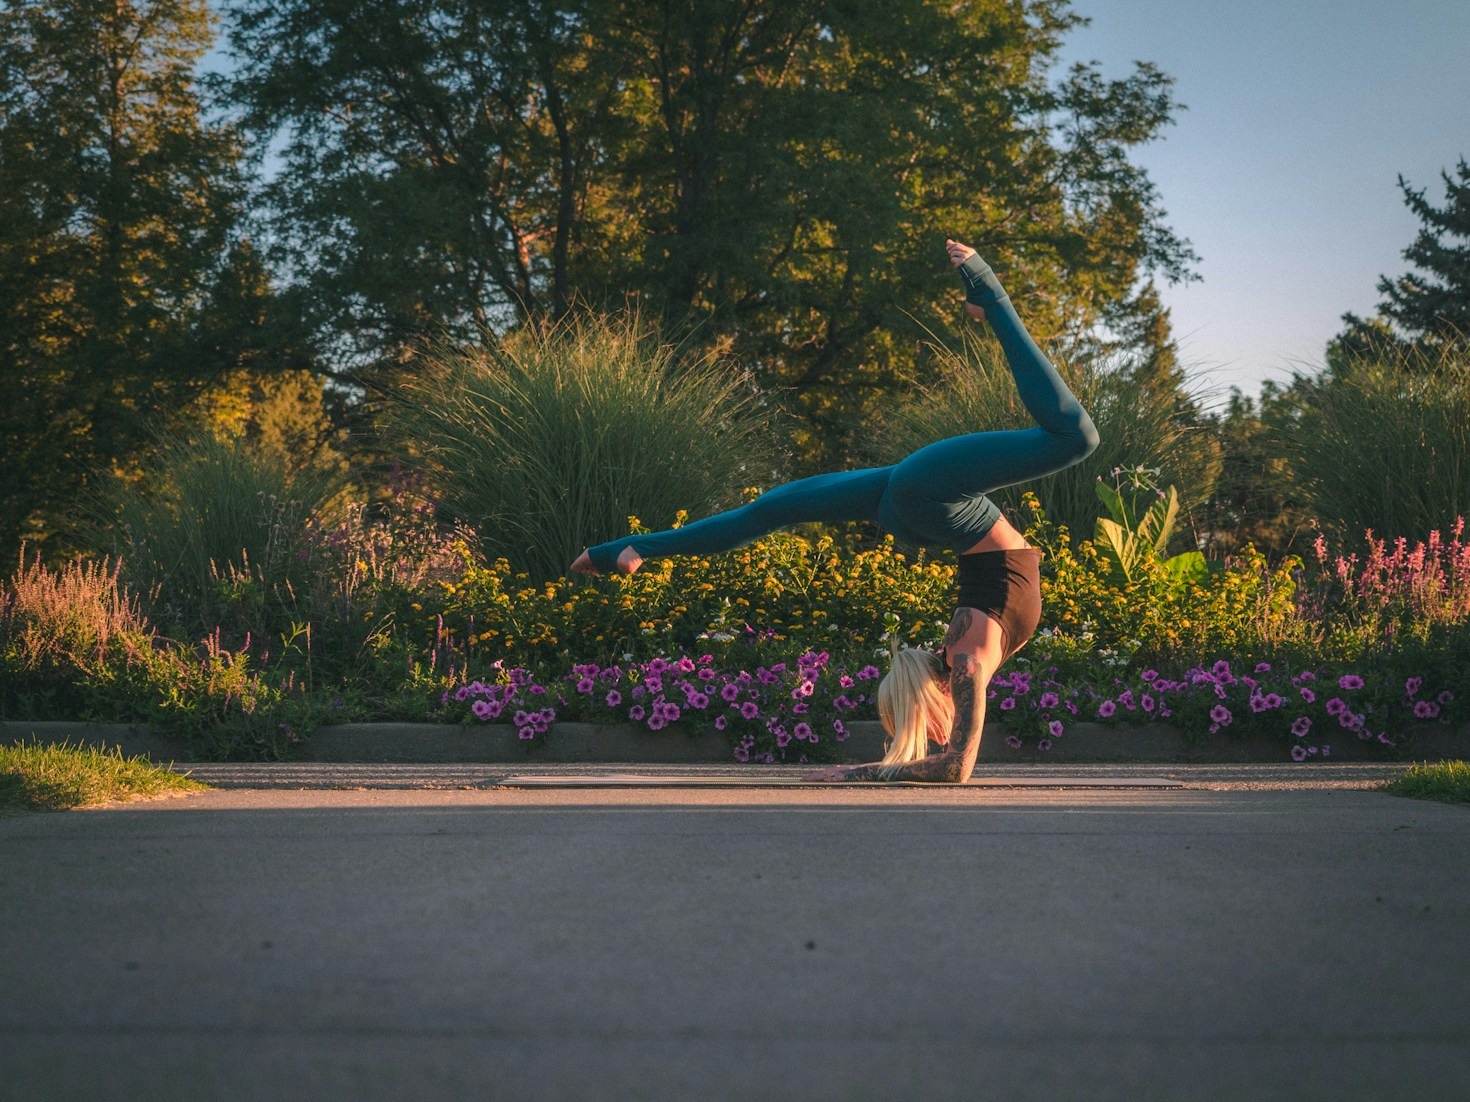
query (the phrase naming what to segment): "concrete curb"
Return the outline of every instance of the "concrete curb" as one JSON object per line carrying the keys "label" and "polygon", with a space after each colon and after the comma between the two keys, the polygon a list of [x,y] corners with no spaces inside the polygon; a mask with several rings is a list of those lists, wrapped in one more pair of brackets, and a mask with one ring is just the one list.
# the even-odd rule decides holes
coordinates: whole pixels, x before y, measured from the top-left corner
{"label": "concrete curb", "polygon": [[[300,761],[348,763],[599,763],[618,764],[727,763],[733,759],[729,742],[718,732],[691,734],[676,727],[658,733],[630,724],[555,723],[547,736],[534,742],[521,741],[512,726],[495,724],[472,727],[438,724],[381,722],[334,725],[317,729],[302,749]],[[998,724],[987,725],[980,751],[981,762],[1110,762],[1207,763],[1280,762],[1288,758],[1289,746],[1283,739],[1213,737],[1193,742],[1177,729],[1162,725],[1112,727],[1094,723],[1076,723],[1044,753],[1029,745],[1017,750],[1006,744],[1007,729]],[[161,762],[194,760],[194,749],[187,741],[165,737],[142,725],[53,722],[0,722],[0,745],[32,741],[89,746]],[[1392,750],[1348,736],[1331,742],[1328,760],[1349,762],[1470,758],[1470,731],[1420,731]],[[883,731],[876,721],[849,722],[850,737],[838,746],[843,761],[870,761],[882,757]]]}

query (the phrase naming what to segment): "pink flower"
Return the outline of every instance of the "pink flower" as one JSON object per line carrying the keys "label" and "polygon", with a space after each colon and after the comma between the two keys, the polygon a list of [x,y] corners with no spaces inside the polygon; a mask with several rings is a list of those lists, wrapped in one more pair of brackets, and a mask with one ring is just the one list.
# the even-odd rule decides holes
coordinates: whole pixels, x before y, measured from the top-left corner
{"label": "pink flower", "polygon": [[1289,751],[1294,761],[1301,762],[1307,758],[1308,754],[1307,748],[1301,744],[1294,744]]}
{"label": "pink flower", "polygon": [[753,719],[757,717],[759,713],[759,708],[754,702],[748,701],[742,704],[740,710],[742,718],[749,719]]}
{"label": "pink flower", "polygon": [[1340,688],[1347,690],[1356,690],[1362,688],[1364,683],[1360,676],[1353,674],[1346,674],[1339,679],[1338,683]]}
{"label": "pink flower", "polygon": [[1228,726],[1232,721],[1232,716],[1230,711],[1224,704],[1214,706],[1210,713],[1210,718],[1213,722],[1222,726]]}
{"label": "pink flower", "polygon": [[610,708],[617,708],[622,702],[622,694],[616,690],[611,690],[606,694],[605,701],[606,706]]}
{"label": "pink flower", "polygon": [[476,700],[472,705],[472,711],[475,716],[483,720],[489,718],[491,713],[491,706],[490,702],[483,700]]}
{"label": "pink flower", "polygon": [[1439,705],[1446,705],[1450,703],[1454,700],[1454,695],[1450,690],[1445,690],[1438,694],[1437,701]]}
{"label": "pink flower", "polygon": [[1015,706],[1015,701],[1014,697],[1007,697],[1000,702],[1000,709],[1004,711],[1014,710]]}
{"label": "pink flower", "polygon": [[1254,672],[1259,674],[1260,673],[1269,672],[1271,669],[1271,664],[1267,662],[1262,662],[1257,664]]}
{"label": "pink flower", "polygon": [[1144,671],[1141,676],[1142,680],[1146,682],[1153,682],[1159,677],[1159,673],[1154,670],[1150,669]]}
{"label": "pink flower", "polygon": [[1049,734],[1053,737],[1060,737],[1063,733],[1065,729],[1063,723],[1059,720],[1052,720],[1048,725]]}
{"label": "pink flower", "polygon": [[1052,743],[1050,739],[1043,738],[1038,743],[1036,748],[1040,751],[1049,751],[1052,747]]}
{"label": "pink flower", "polygon": [[1011,734],[1006,737],[1006,741],[1007,745],[1014,749],[1020,749],[1022,746],[1022,741],[1018,736]]}
{"label": "pink flower", "polygon": [[1039,706],[1043,709],[1049,709],[1057,706],[1059,699],[1056,693],[1052,692],[1047,692],[1040,697]]}
{"label": "pink flower", "polygon": [[594,680],[590,677],[583,677],[577,682],[577,693],[587,694],[591,693],[594,687]]}
{"label": "pink flower", "polygon": [[1335,697],[1326,702],[1325,709],[1328,715],[1333,716],[1338,716],[1348,710],[1345,702],[1341,698]]}
{"label": "pink flower", "polygon": [[1312,690],[1302,686],[1299,691],[1303,700],[1308,703],[1313,703],[1316,699],[1315,694]]}
{"label": "pink flower", "polygon": [[1151,694],[1145,693],[1140,700],[1140,705],[1145,712],[1151,714],[1154,712],[1156,705],[1155,699]]}
{"label": "pink flower", "polygon": [[721,697],[728,702],[733,702],[738,698],[740,691],[737,685],[733,683],[727,683],[721,690]]}
{"label": "pink flower", "polygon": [[814,734],[812,728],[806,722],[800,722],[795,725],[793,733],[797,739],[802,740],[814,739]]}
{"label": "pink flower", "polygon": [[721,731],[725,730],[728,724],[726,715],[722,714],[716,717],[713,725],[715,729]]}
{"label": "pink flower", "polygon": [[646,713],[643,705],[634,705],[629,709],[628,718],[632,721],[636,722],[642,720]]}
{"label": "pink flower", "polygon": [[1116,710],[1116,704],[1111,700],[1104,700],[1098,709],[1098,716],[1102,718],[1107,718],[1112,716]]}
{"label": "pink flower", "polygon": [[1312,723],[1311,719],[1305,716],[1301,716],[1293,722],[1291,728],[1292,734],[1298,737],[1304,737],[1310,730]]}
{"label": "pink flower", "polygon": [[1411,698],[1416,695],[1422,685],[1422,679],[1418,677],[1411,677],[1406,680],[1404,688],[1405,694]]}

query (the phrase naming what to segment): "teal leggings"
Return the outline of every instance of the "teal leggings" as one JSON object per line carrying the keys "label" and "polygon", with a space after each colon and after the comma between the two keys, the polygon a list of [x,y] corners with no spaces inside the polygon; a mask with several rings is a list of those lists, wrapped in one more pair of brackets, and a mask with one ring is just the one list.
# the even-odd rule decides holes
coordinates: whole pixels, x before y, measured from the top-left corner
{"label": "teal leggings", "polygon": [[588,549],[594,568],[611,573],[622,550],[631,545],[643,559],[673,555],[715,553],[732,549],[778,529],[806,522],[873,521],[906,544],[965,551],[985,536],[1001,514],[987,492],[1056,472],[1085,458],[1100,442],[1095,425],[1025,329],[990,267],[976,254],[960,267],[969,302],[982,306],[1011,369],[1022,402],[1037,424],[1024,430],[978,432],[949,438],[923,447],[895,465],[814,476],[776,487],[741,507],[671,530],[623,537]]}

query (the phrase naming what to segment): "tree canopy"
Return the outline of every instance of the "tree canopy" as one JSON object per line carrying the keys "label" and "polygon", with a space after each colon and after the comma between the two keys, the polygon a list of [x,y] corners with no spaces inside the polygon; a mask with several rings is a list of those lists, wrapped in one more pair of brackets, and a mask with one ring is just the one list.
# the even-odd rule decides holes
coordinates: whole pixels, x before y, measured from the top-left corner
{"label": "tree canopy", "polygon": [[1074,338],[1100,327],[1134,328],[1158,303],[1136,293],[1144,273],[1184,279],[1194,255],[1166,225],[1153,184],[1128,155],[1159,134],[1175,113],[1170,78],[1146,63],[1116,81],[1085,65],[1053,78],[1061,38],[1080,21],[1063,0],[862,3],[831,0],[439,0],[236,0],[225,9],[237,70],[229,88],[246,131],[281,151],[282,168],[270,187],[279,262],[324,340],[366,374],[401,362],[426,334],[498,330],[583,305],[613,307],[632,296],[704,345],[723,345],[763,385],[783,390],[822,438],[858,419],[914,365],[914,346],[953,313],[953,276],[943,262],[942,238],[958,236],[985,252],[1011,287],[1041,339]]}
{"label": "tree canopy", "polygon": [[56,504],[74,498],[100,472],[126,463],[154,417],[166,416],[221,367],[199,338],[200,319],[217,286],[229,282],[229,240],[243,192],[239,144],[231,128],[205,121],[195,82],[195,66],[213,37],[206,0],[55,0],[11,4],[0,10],[0,375],[7,385],[0,426],[7,468],[0,490],[0,544],[48,536],[56,524]]}

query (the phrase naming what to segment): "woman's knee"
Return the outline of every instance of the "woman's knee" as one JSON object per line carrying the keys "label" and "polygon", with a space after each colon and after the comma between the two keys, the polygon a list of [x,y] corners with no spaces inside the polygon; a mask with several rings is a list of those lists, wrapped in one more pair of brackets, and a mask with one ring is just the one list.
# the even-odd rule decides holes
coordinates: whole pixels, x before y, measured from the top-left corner
{"label": "woman's knee", "polygon": [[1092,418],[1083,410],[1080,415],[1076,433],[1077,439],[1078,460],[1084,459],[1095,451],[1101,442],[1101,438]]}

